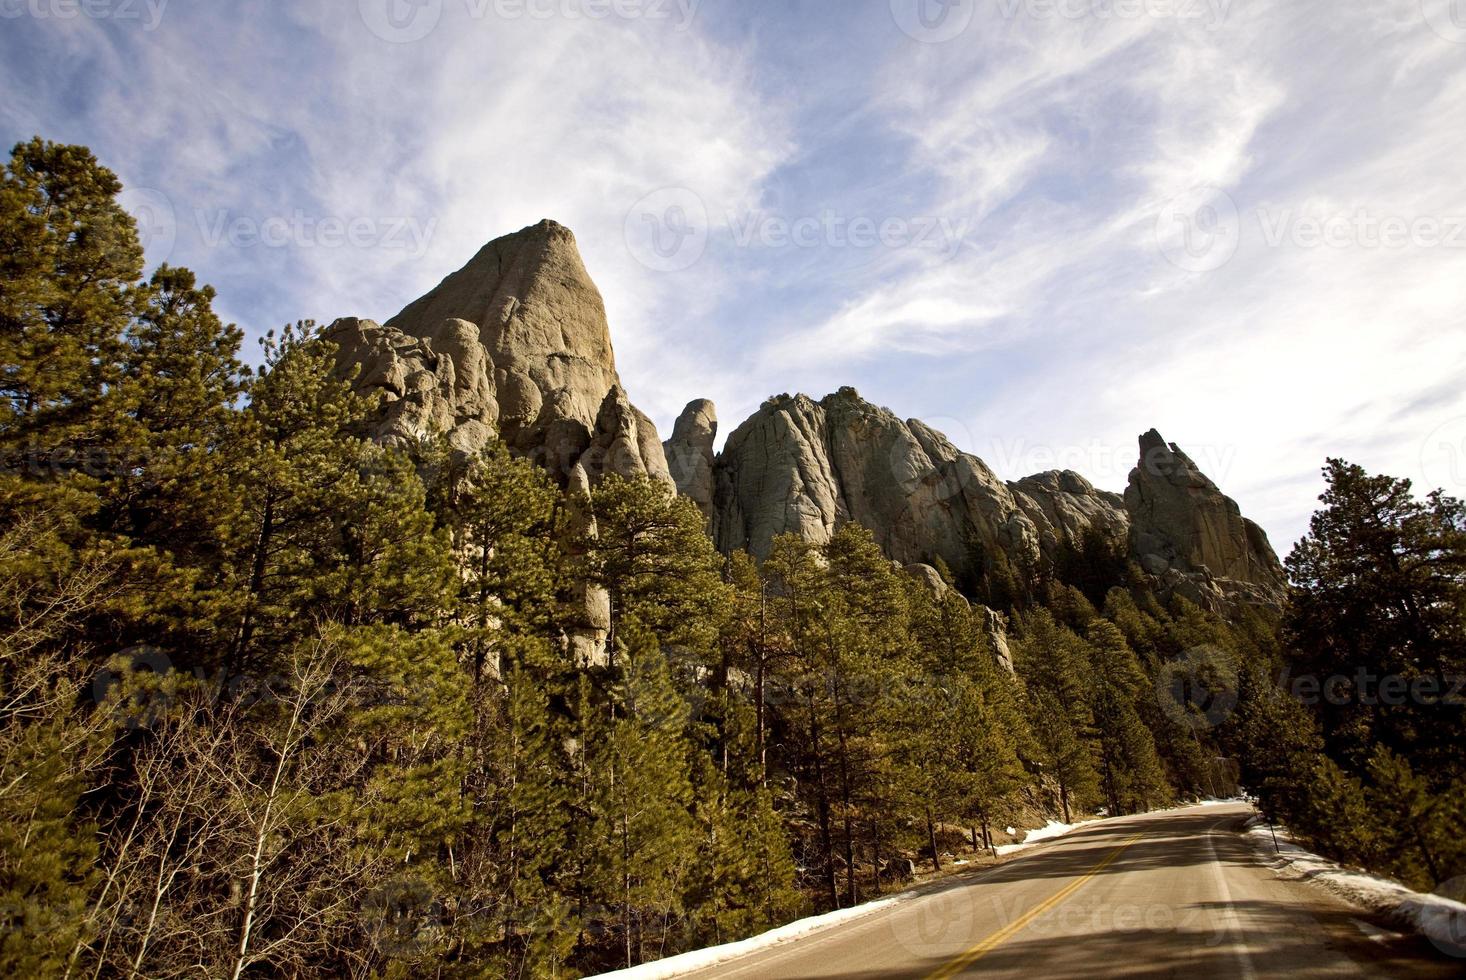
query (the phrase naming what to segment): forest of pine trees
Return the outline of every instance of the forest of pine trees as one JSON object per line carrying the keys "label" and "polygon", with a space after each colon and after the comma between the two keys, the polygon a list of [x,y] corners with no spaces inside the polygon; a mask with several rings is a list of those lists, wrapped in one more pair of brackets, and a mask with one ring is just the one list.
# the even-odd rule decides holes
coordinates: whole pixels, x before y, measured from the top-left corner
{"label": "forest of pine trees", "polygon": [[[810,912],[848,906],[900,885],[917,866],[939,870],[946,854],[990,848],[1006,826],[1135,812],[1235,789],[1240,777],[1269,812],[1342,857],[1378,866],[1426,887],[1466,872],[1466,770],[1460,700],[1399,705],[1359,696],[1310,702],[1285,681],[1361,667],[1443,692],[1463,673],[1463,525],[1459,501],[1413,499],[1406,484],[1331,463],[1330,491],[1306,541],[1289,560],[1295,597],[1281,617],[1259,612],[1230,622],[1179,599],[1163,603],[1104,541],[1080,541],[1051,569],[1015,569],[996,557],[982,583],[951,583],[943,592],[908,576],[883,557],[870,532],[849,524],[823,544],[779,538],[770,556],[718,555],[704,530],[704,517],[659,484],[610,477],[586,495],[565,495],[534,466],[493,445],[474,459],[429,440],[407,452],[362,437],[374,406],[333,375],[331,349],[309,322],[271,334],[257,370],[241,360],[242,333],[210,309],[214,294],[187,270],[163,266],[148,276],[118,180],[84,149],[35,140],[16,147],[0,182],[0,976],[574,976],[729,941]],[[611,612],[607,664],[574,663],[566,639],[588,590],[603,590]],[[1164,695],[1179,665],[1231,697],[1225,714]],[[969,602],[957,584],[1009,617],[1012,667],[995,654],[982,605]]]}

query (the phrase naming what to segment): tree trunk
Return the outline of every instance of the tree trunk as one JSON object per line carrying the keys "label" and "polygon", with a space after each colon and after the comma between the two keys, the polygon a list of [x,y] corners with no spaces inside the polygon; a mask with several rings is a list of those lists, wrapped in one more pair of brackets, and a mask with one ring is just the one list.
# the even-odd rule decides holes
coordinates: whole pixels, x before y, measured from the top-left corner
{"label": "tree trunk", "polygon": [[274,534],[274,498],[273,493],[266,499],[251,566],[251,573],[244,611],[230,658],[230,667],[233,673],[243,672],[245,665],[245,655],[255,630],[255,607],[257,598],[262,591],[267,568],[268,554]]}
{"label": "tree trunk", "polygon": [[926,824],[928,832],[934,870],[940,872],[941,868],[932,812],[930,806],[925,807]]}
{"label": "tree trunk", "polygon": [[835,693],[840,782],[841,787],[842,823],[844,835],[844,848],[847,865],[846,879],[848,906],[858,905],[858,893],[855,876],[852,815],[853,811],[847,742],[837,684]]}
{"label": "tree trunk", "polygon": [[755,687],[754,692],[756,721],[755,744],[755,756],[759,770],[759,778],[760,786],[767,786],[766,745],[766,714],[765,695],[766,673],[766,641],[767,585],[760,582],[760,618],[755,663]]}
{"label": "tree trunk", "polygon": [[248,888],[240,930],[235,963],[232,975],[234,980],[238,980],[248,963],[248,951],[251,940],[261,881],[264,873],[264,850],[270,834],[274,805],[278,797],[287,761],[292,750],[296,725],[304,706],[298,703],[292,715],[272,778],[263,814],[257,826]]}
{"label": "tree trunk", "polygon": [[634,964],[633,957],[631,890],[629,831],[626,814],[622,813],[622,825],[623,895],[623,923],[626,967],[630,969]]}
{"label": "tree trunk", "polygon": [[821,756],[819,730],[813,693],[808,698],[810,716],[811,750],[814,765],[817,794],[817,810],[824,861],[824,875],[828,898],[832,909],[840,908],[837,883],[833,862],[833,852],[828,793]]}
{"label": "tree trunk", "polygon": [[882,893],[880,873],[879,830],[877,819],[871,818],[871,845],[873,869],[873,880],[874,894],[878,896]]}

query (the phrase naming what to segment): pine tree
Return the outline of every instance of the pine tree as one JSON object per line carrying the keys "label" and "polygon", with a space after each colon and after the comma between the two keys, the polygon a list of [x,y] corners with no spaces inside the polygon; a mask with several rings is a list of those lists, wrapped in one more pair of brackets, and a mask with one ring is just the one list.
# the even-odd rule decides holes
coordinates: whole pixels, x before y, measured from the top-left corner
{"label": "pine tree", "polygon": [[138,289],[138,309],[125,334],[120,375],[106,417],[98,420],[99,430],[105,437],[110,455],[105,492],[109,526],[139,542],[162,543],[185,554],[207,509],[200,490],[219,490],[215,463],[218,451],[229,437],[237,400],[246,388],[245,370],[237,358],[242,336],[237,327],[222,324],[212,310],[213,288],[199,285],[190,270],[165,266],[157,270],[146,287]]}
{"label": "pine tree", "polygon": [[1055,779],[1065,822],[1071,822],[1074,809],[1086,810],[1099,798],[1098,762],[1094,748],[1095,720],[1085,683],[1091,670],[1084,645],[1070,630],[1059,625],[1047,611],[1041,608],[1019,618],[1019,641],[1014,645],[1015,665],[1026,687],[1030,724],[1043,774]]}
{"label": "pine tree", "polygon": [[694,754],[694,814],[699,858],[691,869],[687,897],[691,943],[695,947],[716,945],[754,934],[787,920],[800,906],[794,887],[794,866],[783,827],[766,788],[734,789],[704,753]]}
{"label": "pine tree", "polygon": [[695,860],[695,832],[691,816],[692,790],[684,734],[687,706],[672,684],[669,666],[649,634],[633,622],[623,624],[621,669],[600,699],[586,678],[582,683],[581,704],[585,825],[580,828],[589,900],[595,906],[614,912],[613,925],[620,938],[620,961],[627,967],[645,958],[648,948],[661,953],[672,921],[683,913],[682,900],[686,879]]}
{"label": "pine tree", "polygon": [[591,493],[591,506],[595,518],[593,538],[585,543],[587,576],[609,593],[611,611],[608,647],[615,655],[620,627],[630,618],[652,633],[667,652],[681,651],[703,666],[711,662],[727,600],[720,573],[722,562],[704,531],[704,519],[696,506],[664,485],[647,479],[629,480],[611,474]]}
{"label": "pine tree", "polygon": [[1137,710],[1137,699],[1149,690],[1146,677],[1117,627],[1105,620],[1097,620],[1088,627],[1087,640],[1090,654],[1089,699],[1097,736],[1101,781],[1112,815],[1144,811],[1169,799],[1171,792],[1160,763],[1152,734],[1143,723]]}
{"label": "pine tree", "polygon": [[[1284,628],[1292,669],[1323,680],[1339,677],[1338,696],[1322,699],[1317,706],[1330,754],[1355,775],[1363,776],[1374,748],[1382,744],[1421,772],[1433,772],[1444,784],[1463,772],[1459,748],[1466,733],[1464,713],[1443,703],[1450,679],[1466,671],[1466,505],[1437,491],[1423,501],[1412,497],[1410,481],[1370,475],[1358,466],[1331,459],[1324,473],[1329,485],[1307,533],[1286,562],[1294,587]],[[1404,697],[1389,705],[1378,688],[1387,677],[1407,690],[1434,691],[1434,697]]]}
{"label": "pine tree", "polygon": [[434,622],[455,574],[448,538],[426,510],[426,492],[410,461],[399,450],[367,444],[356,433],[367,413],[367,402],[333,377],[333,351],[308,324],[267,343],[265,371],[250,389],[250,404],[227,447],[225,464],[234,493],[216,508],[216,552],[206,585],[211,617],[221,628],[212,638],[213,656],[233,674],[269,669],[272,659],[296,643],[316,619],[352,624],[389,623],[417,627]]}
{"label": "pine tree", "polygon": [[557,594],[563,586],[563,514],[558,493],[545,472],[526,460],[512,458],[503,444],[495,440],[474,457],[459,464],[446,447],[435,447],[434,463],[439,473],[430,504],[452,534],[454,552],[461,558],[458,615],[471,671],[476,681],[499,673],[506,647],[515,637],[548,639],[553,635],[558,615]]}
{"label": "pine tree", "polygon": [[493,869],[500,875],[498,890],[503,897],[503,935],[507,951],[506,974],[513,976],[539,976],[560,969],[568,957],[575,933],[571,925],[571,906],[564,892],[562,853],[570,815],[571,771],[564,745],[567,718],[554,709],[548,691],[555,689],[527,668],[515,667],[506,676],[504,723],[499,741],[501,807],[497,808],[491,837]]}
{"label": "pine tree", "polygon": [[137,284],[142,275],[142,254],[133,220],[116,201],[121,182],[83,147],[54,144],[38,138],[16,145],[0,180],[0,376],[0,428],[5,472],[72,472],[83,467],[99,449],[96,421],[121,374],[122,336],[138,304]]}
{"label": "pine tree", "polygon": [[801,806],[814,818],[819,868],[827,908],[839,908],[832,824],[835,792],[835,781],[831,730],[833,710],[827,648],[828,632],[821,624],[827,591],[826,569],[816,547],[795,534],[776,537],[763,567],[770,586],[771,606],[788,651],[784,676],[779,679],[779,686],[788,690],[790,702],[781,721],[789,727],[788,756],[781,761],[796,777]]}

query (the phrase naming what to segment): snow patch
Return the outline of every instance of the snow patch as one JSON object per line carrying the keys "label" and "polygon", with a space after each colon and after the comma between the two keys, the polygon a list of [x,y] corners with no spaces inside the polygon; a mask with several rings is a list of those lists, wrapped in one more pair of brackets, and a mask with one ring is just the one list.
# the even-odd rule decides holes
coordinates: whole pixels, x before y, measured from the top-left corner
{"label": "snow patch", "polygon": [[1288,869],[1298,879],[1320,884],[1349,901],[1412,927],[1427,938],[1441,951],[1455,957],[1466,957],[1466,904],[1433,894],[1418,892],[1395,880],[1346,868],[1297,844],[1286,830],[1276,827],[1276,849],[1273,832],[1260,816],[1249,821],[1247,837],[1276,867]]}
{"label": "snow patch", "polygon": [[1044,827],[1030,830],[1025,836],[1022,842],[1003,845],[999,845],[994,849],[998,855],[1002,856],[1024,850],[1044,841],[1064,835],[1082,824],[1068,824],[1052,820]]}

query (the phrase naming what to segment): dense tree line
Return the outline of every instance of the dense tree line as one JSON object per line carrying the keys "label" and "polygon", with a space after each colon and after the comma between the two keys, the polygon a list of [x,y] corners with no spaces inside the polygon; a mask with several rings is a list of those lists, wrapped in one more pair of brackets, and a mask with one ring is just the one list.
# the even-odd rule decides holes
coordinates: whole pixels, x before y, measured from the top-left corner
{"label": "dense tree line", "polygon": [[[715,553],[696,508],[658,483],[612,478],[573,494],[497,444],[469,457],[434,439],[392,448],[363,437],[376,406],[334,373],[334,351],[308,322],[267,338],[257,372],[240,362],[241,332],[213,315],[213,290],[167,265],[146,279],[133,223],[117,204],[118,181],[83,149],[36,140],[16,147],[0,186],[0,910],[0,973],[31,976],[569,976],[741,937],[805,912],[859,903],[959,849],[988,850],[1007,826],[1046,815],[1124,814],[1231,788],[1238,755],[1270,807],[1300,825],[1321,807],[1362,814],[1375,792],[1413,801],[1399,832],[1368,853],[1442,872],[1459,864],[1438,801],[1460,732],[1415,709],[1314,719],[1267,681],[1285,660],[1274,624],[1260,614],[1229,622],[1179,599],[1162,604],[1112,544],[1089,535],[1050,569],[1013,568],[995,557],[977,590],[1011,618],[1012,661],[996,641],[988,607],[968,601],[938,561],[938,583],[913,577],[885,559],[868,531],[850,524],[822,544],[781,537],[765,562]],[[1314,669],[1359,655],[1442,679],[1460,664],[1459,503],[1392,498],[1403,531],[1392,546],[1374,538],[1359,546],[1392,569],[1383,584],[1358,585],[1352,538],[1327,516],[1289,566],[1303,584],[1287,621],[1290,656]],[[576,659],[589,608],[603,611],[604,657]],[[1177,679],[1232,698],[1223,713],[1171,689]],[[1353,619],[1367,600],[1395,611],[1365,636]]]}
{"label": "dense tree line", "polygon": [[1374,474],[1340,460],[1330,460],[1324,472],[1328,486],[1308,533],[1285,562],[1293,585],[1277,656],[1247,663],[1235,749],[1265,808],[1333,857],[1393,874],[1417,888],[1430,889],[1452,882],[1457,899],[1466,869],[1466,573],[1466,505],[1438,490],[1418,499],[1407,481]]}

